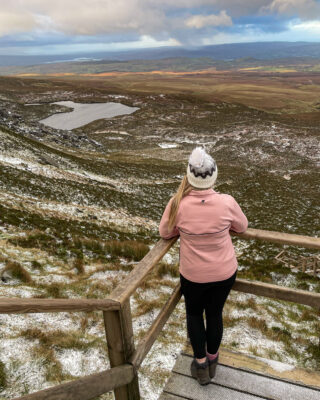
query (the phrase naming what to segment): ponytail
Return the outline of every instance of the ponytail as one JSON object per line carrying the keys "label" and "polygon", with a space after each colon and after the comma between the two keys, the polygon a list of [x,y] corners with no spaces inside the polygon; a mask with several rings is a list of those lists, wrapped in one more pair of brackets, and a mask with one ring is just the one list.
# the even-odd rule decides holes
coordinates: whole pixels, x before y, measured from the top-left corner
{"label": "ponytail", "polygon": [[168,230],[172,230],[175,225],[177,215],[181,199],[187,195],[193,188],[188,181],[186,174],[183,178],[177,191],[173,198],[169,215]]}

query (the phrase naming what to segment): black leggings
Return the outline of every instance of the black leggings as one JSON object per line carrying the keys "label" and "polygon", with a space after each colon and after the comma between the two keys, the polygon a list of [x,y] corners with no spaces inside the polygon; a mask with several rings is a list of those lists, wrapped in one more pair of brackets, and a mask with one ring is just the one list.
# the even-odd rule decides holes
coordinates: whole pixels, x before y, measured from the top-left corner
{"label": "black leggings", "polygon": [[[222,281],[203,283],[197,283],[189,281],[180,274],[181,290],[185,300],[187,320],[187,328],[191,344],[195,357],[200,359],[206,357],[206,349],[210,354],[214,354],[218,351],[223,335],[223,326],[222,313],[225,302],[236,279],[237,270],[231,277]],[[204,310],[206,315],[206,327],[205,329],[203,314]]]}

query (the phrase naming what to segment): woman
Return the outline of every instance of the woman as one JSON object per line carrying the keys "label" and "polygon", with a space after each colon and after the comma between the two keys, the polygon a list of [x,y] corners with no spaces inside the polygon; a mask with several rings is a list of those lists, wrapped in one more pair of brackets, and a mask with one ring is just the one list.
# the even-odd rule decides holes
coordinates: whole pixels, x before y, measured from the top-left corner
{"label": "woman", "polygon": [[[214,376],[219,354],[218,350],[222,339],[223,331],[222,311],[227,298],[236,278],[238,265],[229,231],[243,232],[247,229],[248,221],[237,202],[231,195],[219,193],[212,189],[218,174],[217,166],[213,158],[200,147],[196,147],[190,155],[187,170],[187,174],[183,179],[176,194],[172,197],[167,205],[160,222],[159,231],[162,238],[167,239],[180,235],[180,272],[181,290],[185,300],[188,333],[194,354],[194,359],[191,365],[191,374],[202,385],[208,384]],[[206,316],[206,326],[205,328],[203,315],[204,311]]]}

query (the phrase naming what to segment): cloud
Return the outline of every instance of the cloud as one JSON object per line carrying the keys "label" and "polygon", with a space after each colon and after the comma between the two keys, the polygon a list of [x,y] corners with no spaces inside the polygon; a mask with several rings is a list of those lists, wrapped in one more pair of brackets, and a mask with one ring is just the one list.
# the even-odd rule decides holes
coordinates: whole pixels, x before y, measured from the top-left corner
{"label": "cloud", "polygon": [[148,1],[144,0],[80,0],[57,0],[53,1],[37,0],[0,0],[0,10],[1,34],[9,34],[36,29],[46,31],[58,31],[67,34],[92,35],[104,33],[125,32],[135,31],[141,34],[151,33],[158,30],[162,29],[165,18],[165,14],[161,9],[148,6]]}
{"label": "cloud", "polygon": [[177,14],[187,19],[185,24],[182,24],[181,29],[190,28],[199,29],[206,26],[232,26],[231,20],[243,16],[265,14],[280,14],[300,16],[304,18],[314,19],[316,15],[320,15],[320,4],[314,0],[177,0],[49,0],[0,0],[0,36],[32,31],[47,32],[58,32],[70,35],[91,35],[115,33],[119,32],[126,33],[134,32],[143,35],[154,35],[160,33],[167,33],[168,37],[175,28],[173,24]]}
{"label": "cloud", "polygon": [[1,4],[0,15],[0,36],[10,33],[16,33],[30,31],[36,27],[36,24],[34,18],[30,13],[18,12],[15,10],[11,10],[6,7],[2,8]]}
{"label": "cloud", "polygon": [[292,31],[301,32],[307,32],[316,35],[315,37],[320,37],[320,21],[314,20],[315,21],[297,22],[290,23],[290,28]]}
{"label": "cloud", "polygon": [[231,26],[232,24],[232,19],[227,14],[225,10],[223,10],[217,15],[213,14],[209,15],[195,15],[189,18],[185,21],[185,25],[191,28],[194,28],[199,29],[208,26],[212,26],[216,27],[221,26]]}
{"label": "cloud", "polygon": [[261,8],[261,12],[270,13],[268,12],[274,13],[291,16],[298,16],[303,19],[314,19],[320,16],[320,5],[318,1],[312,0],[273,0],[270,4]]}
{"label": "cloud", "polygon": [[182,45],[175,39],[170,39],[163,41],[159,41],[147,35],[143,35],[139,39],[135,40],[118,42],[107,41],[109,42],[98,41],[90,43],[84,41],[76,43],[73,41],[69,41],[54,43],[29,43],[26,47],[25,43],[9,43],[3,46],[0,39],[0,54],[11,55],[17,54],[17,52],[22,55],[43,55],[66,54],[78,54],[87,53],[85,54],[93,53],[119,51],[124,50],[150,48],[164,46],[168,47]]}
{"label": "cloud", "polygon": [[291,21],[306,22],[320,19],[320,5],[319,0],[130,0],[0,0],[0,46],[14,48],[14,42],[20,48],[27,46],[53,46],[67,45],[70,49],[72,44],[84,47],[106,45],[114,46],[118,43],[134,44],[145,43],[156,46],[177,41],[185,45],[195,45],[202,43],[207,39],[211,42],[225,37],[237,39],[242,36],[255,38],[256,34],[289,32],[292,28]]}

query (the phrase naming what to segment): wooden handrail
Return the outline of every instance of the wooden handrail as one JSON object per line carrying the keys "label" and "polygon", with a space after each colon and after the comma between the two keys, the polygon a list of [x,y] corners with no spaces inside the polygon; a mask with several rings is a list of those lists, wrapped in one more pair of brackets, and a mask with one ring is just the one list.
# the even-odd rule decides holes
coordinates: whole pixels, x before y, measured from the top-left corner
{"label": "wooden handrail", "polygon": [[[114,290],[109,297],[111,299],[119,302],[123,304],[143,281],[148,274],[157,263],[166,253],[176,241],[179,237],[175,237],[168,240],[160,239],[148,253],[136,266],[130,273]],[[275,243],[293,245],[307,248],[320,249],[320,238],[271,231],[248,228],[244,233],[229,232],[232,236],[236,236],[245,240],[249,239],[262,240]]]}
{"label": "wooden handrail", "polygon": [[320,310],[320,293],[310,292],[303,290],[295,289],[267,283],[237,278],[232,288],[234,290],[246,293],[250,293],[256,295],[282,300],[293,302],[310,306],[316,308]]}
{"label": "wooden handrail", "polygon": [[[88,400],[115,389],[116,400],[140,400],[137,376],[137,371],[177,304],[181,298],[180,285],[176,287],[147,333],[135,349],[133,340],[132,321],[129,299],[131,295],[141,284],[148,274],[178,239],[178,236],[168,240],[161,239],[155,245],[130,273],[115,289],[107,299],[40,299],[0,298],[0,313],[27,313],[73,311],[90,311],[99,310],[103,311],[106,328],[109,356],[112,369],[88,376],[28,395],[19,398],[14,400]],[[306,291],[283,287],[262,282],[237,279],[232,289],[238,291],[308,305],[320,309],[320,294]],[[243,233],[230,232],[231,235],[247,240],[252,239],[316,249],[320,249],[320,238],[254,229],[249,228]]]}
{"label": "wooden handrail", "polygon": [[99,310],[101,311],[114,310],[120,310],[120,303],[111,299],[49,299],[27,298],[0,298],[0,313],[32,313],[55,312],[63,312],[67,311],[72,312],[87,312]]}
{"label": "wooden handrail", "polygon": [[136,350],[133,354],[129,361],[137,369],[139,368],[143,360],[151,348],[162,329],[168,319],[179,301],[181,297],[180,284],[175,287],[175,288],[170,297],[162,309],[144,337],[139,343]]}
{"label": "wooden handrail", "polygon": [[122,304],[128,299],[135,290],[143,281],[151,270],[173,245],[177,241],[178,237],[173,238],[168,240],[160,239],[154,246],[147,254],[135,267],[124,280],[123,279],[120,283],[108,297],[108,298],[121,303]]}
{"label": "wooden handrail", "polygon": [[286,244],[305,248],[320,249],[320,238],[287,233],[272,231],[257,229],[249,228],[243,233],[238,233],[230,231],[231,236],[236,236],[242,239],[248,239],[261,240],[281,244]]}
{"label": "wooden handrail", "polygon": [[[128,362],[135,350],[133,329],[132,322],[132,317],[130,303],[130,298],[121,305],[121,309],[117,311],[107,311],[103,312],[109,359],[112,368],[122,365]],[[118,388],[115,388],[114,393],[116,400],[135,400],[140,399],[138,377],[136,373],[131,382]]]}
{"label": "wooden handrail", "polygon": [[70,382],[65,383],[46,389],[14,399],[12,400],[89,400],[130,382],[134,376],[134,370],[132,365],[128,364],[124,364],[124,365],[117,367],[98,373],[83,377]]}

